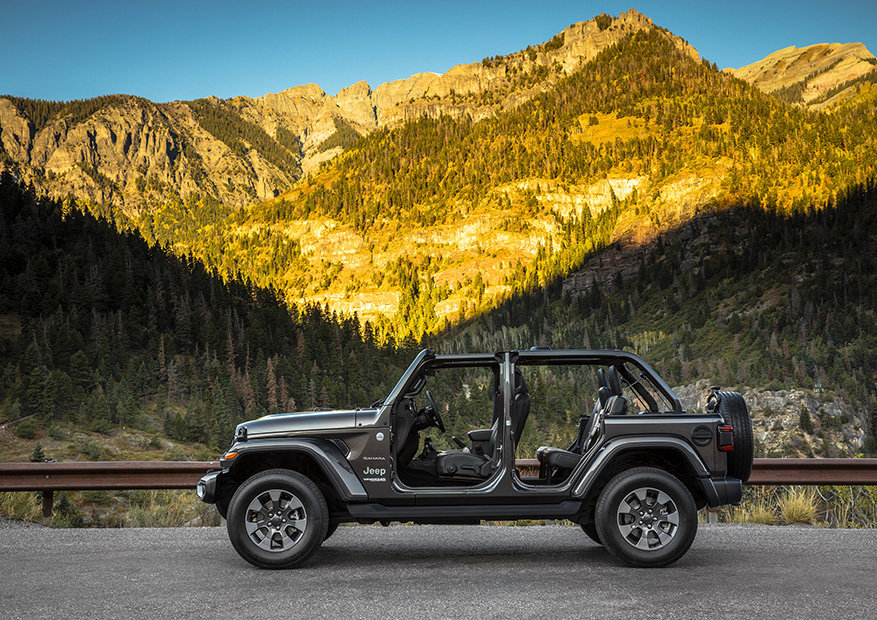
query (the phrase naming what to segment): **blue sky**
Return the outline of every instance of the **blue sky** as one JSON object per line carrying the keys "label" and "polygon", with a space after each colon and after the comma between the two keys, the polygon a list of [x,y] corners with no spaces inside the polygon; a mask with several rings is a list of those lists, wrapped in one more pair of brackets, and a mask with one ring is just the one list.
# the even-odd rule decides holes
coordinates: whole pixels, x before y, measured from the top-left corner
{"label": "blue sky", "polygon": [[501,2],[414,0],[404,2],[311,0],[305,3],[260,0],[195,2],[140,1],[0,0],[0,93],[44,99],[73,99],[112,93],[131,93],[159,101],[205,97],[257,96],[313,81],[330,93],[363,78],[373,85],[423,71],[445,72],[449,67],[543,42],[573,22],[582,21],[604,12],[614,15],[633,7],[690,42],[703,56],[723,67],[745,65],[788,45],[860,41],[877,54],[877,2],[771,1],[704,2],[505,0]]}

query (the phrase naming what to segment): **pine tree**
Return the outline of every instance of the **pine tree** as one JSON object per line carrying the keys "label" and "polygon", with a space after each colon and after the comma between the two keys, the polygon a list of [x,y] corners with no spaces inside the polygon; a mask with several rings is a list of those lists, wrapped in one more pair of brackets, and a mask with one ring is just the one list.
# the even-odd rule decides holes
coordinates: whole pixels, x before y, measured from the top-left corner
{"label": "pine tree", "polygon": [[278,389],[275,371],[275,362],[273,358],[269,358],[266,362],[267,388],[267,400],[270,413],[278,413]]}
{"label": "pine tree", "polygon": [[43,462],[46,458],[43,448],[40,442],[36,442],[33,450],[30,456],[30,462],[38,463]]}

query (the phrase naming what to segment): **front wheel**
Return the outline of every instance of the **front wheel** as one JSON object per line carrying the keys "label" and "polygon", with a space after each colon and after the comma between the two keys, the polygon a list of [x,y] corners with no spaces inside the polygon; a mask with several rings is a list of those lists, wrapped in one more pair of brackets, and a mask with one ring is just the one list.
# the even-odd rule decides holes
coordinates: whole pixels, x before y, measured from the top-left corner
{"label": "front wheel", "polygon": [[690,491],[674,476],[665,471],[654,468],[643,467],[624,471],[613,478],[602,491],[596,507],[596,525],[600,540],[613,555],[629,565],[640,567],[656,567],[669,565],[685,554],[693,542],[697,528],[697,517],[695,503]]}
{"label": "front wheel", "polygon": [[241,485],[233,496],[228,509],[227,530],[232,545],[242,558],[256,566],[266,568],[289,568],[304,562],[313,555],[326,537],[328,526],[328,510],[322,494],[312,481],[299,473],[288,470],[276,469],[256,474]]}

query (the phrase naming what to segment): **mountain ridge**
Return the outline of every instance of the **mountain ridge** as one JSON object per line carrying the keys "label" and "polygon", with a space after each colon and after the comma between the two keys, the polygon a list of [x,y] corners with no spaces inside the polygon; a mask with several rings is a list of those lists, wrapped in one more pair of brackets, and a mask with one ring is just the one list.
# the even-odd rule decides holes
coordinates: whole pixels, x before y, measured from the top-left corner
{"label": "mountain ridge", "polygon": [[777,51],[754,63],[738,68],[729,68],[725,71],[756,86],[763,91],[777,96],[785,101],[817,111],[827,110],[855,94],[855,85],[866,78],[871,82],[877,82],[877,59],[861,42],[845,43],[822,43],[802,47],[790,46]]}
{"label": "mountain ridge", "polygon": [[[400,82],[406,97],[414,87],[424,97],[401,101],[425,112],[413,120],[373,129],[364,136],[328,107],[341,108],[317,84],[294,87],[264,100],[211,98],[160,105],[125,97],[44,111],[31,101],[32,118],[47,118],[40,140],[60,122],[113,152],[103,159],[64,160],[76,175],[102,190],[90,208],[121,219],[151,242],[167,245],[180,255],[195,255],[227,277],[244,277],[279,290],[287,303],[316,302],[372,320],[411,323],[395,335],[416,337],[479,311],[521,287],[545,282],[540,270],[572,268],[584,252],[625,237],[639,243],[700,211],[745,201],[787,211],[824,207],[846,185],[874,172],[874,159],[866,112],[849,110],[840,115],[810,117],[715,69],[684,41],[633,10],[615,18],[605,15],[575,24],[539,46],[453,68],[442,76],[418,74]],[[165,138],[117,136],[110,127],[84,126],[80,121],[113,114],[123,104],[154,120]],[[520,98],[518,105],[478,99],[443,82],[441,93],[429,85],[469,71],[471,76],[502,74],[489,91]],[[102,170],[100,162],[146,145],[159,146],[155,165],[165,173]],[[362,81],[335,94],[342,105],[364,104],[358,111],[377,124],[376,91]],[[296,181],[296,155],[326,145],[323,163]],[[132,182],[144,204],[106,205],[116,186]],[[332,134],[287,124],[295,113],[332,122]],[[480,121],[471,114],[447,113],[452,109],[498,108]],[[213,180],[203,169],[224,166],[241,174]],[[183,200],[169,188],[168,176],[194,190]],[[187,132],[174,133],[169,118],[185,118]],[[51,170],[35,183],[44,187],[59,173]],[[221,198],[195,191],[209,184]],[[585,63],[582,54],[590,45],[597,54]],[[286,192],[273,174],[287,173]],[[576,69],[566,75],[560,57]],[[0,100],[15,111],[14,100]]]}
{"label": "mountain ridge", "polygon": [[[547,42],[514,53],[454,66],[443,74],[419,73],[372,87],[361,80],[330,96],[315,84],[300,85],[256,98],[240,96],[224,100],[214,97],[188,102],[155,103],[132,95],[113,96],[89,116],[72,121],[62,108],[41,127],[37,127],[16,98],[0,97],[0,166],[11,170],[18,179],[38,185],[51,196],[62,199],[68,195],[96,203],[112,203],[129,212],[173,195],[180,197],[203,195],[234,208],[273,197],[292,186],[298,177],[299,164],[306,174],[341,152],[341,147],[321,148],[339,130],[339,121],[356,134],[363,135],[380,128],[393,127],[418,118],[440,116],[486,118],[501,110],[516,108],[630,33],[656,28],[649,18],[632,9],[615,18],[605,15],[571,25]],[[190,108],[196,102],[204,102],[222,119],[223,127],[239,134],[254,132],[240,124],[257,126],[266,136],[260,138],[264,148],[246,141],[244,149],[234,149]],[[278,148],[287,150],[296,163],[284,166],[269,155]],[[681,38],[667,33],[678,47],[697,60],[697,51]],[[290,146],[285,134],[291,134],[301,144]],[[147,149],[129,151],[130,145],[148,145]],[[211,111],[201,104],[201,112]]]}
{"label": "mountain ridge", "polygon": [[[563,75],[568,75],[599,52],[630,33],[654,27],[653,20],[632,9],[614,18],[603,16],[570,25],[548,41],[517,52],[453,66],[441,74],[430,72],[416,73],[408,77],[384,82],[374,88],[363,80],[341,89],[333,96],[326,93],[316,84],[295,86],[275,94],[270,93],[258,98],[235,97],[284,111],[299,104],[304,108],[314,104],[322,104],[325,113],[335,113],[365,132],[381,127],[391,127],[415,118],[445,115],[457,118],[467,113],[476,121],[502,108],[507,109],[521,104],[534,94],[533,89],[508,93],[501,92],[509,86],[510,73],[531,71],[537,67],[549,67],[557,63]],[[497,102],[467,102],[464,98],[473,97],[499,90],[503,99]],[[677,45],[696,60],[700,59],[697,51],[681,38],[671,34]],[[318,130],[315,135],[318,140],[324,137]],[[556,78],[546,75],[549,84]]]}
{"label": "mountain ridge", "polygon": [[[472,299],[494,302],[534,276],[533,261],[570,266],[571,254],[561,257],[571,243],[610,243],[628,235],[637,244],[697,212],[742,202],[787,211],[823,207],[851,181],[874,170],[873,144],[864,121],[848,116],[810,116],[680,53],[658,31],[635,34],[520,108],[477,122],[464,119],[423,119],[396,129],[375,131],[324,169],[274,200],[242,210],[229,219],[218,255],[182,244],[179,251],[194,251],[213,264],[226,261],[257,232],[267,246],[297,243],[297,262],[265,261],[270,254],[249,253],[250,273],[287,291],[289,301],[316,301],[370,318],[404,312],[405,288],[396,280],[371,280],[373,270],[392,270],[399,260],[419,263],[432,272],[417,292],[422,297],[433,276],[437,298],[421,305],[435,307],[434,326],[479,312]],[[576,239],[575,222],[601,230],[593,239]],[[837,142],[841,134],[856,142]],[[480,287],[472,279],[481,271]]]}

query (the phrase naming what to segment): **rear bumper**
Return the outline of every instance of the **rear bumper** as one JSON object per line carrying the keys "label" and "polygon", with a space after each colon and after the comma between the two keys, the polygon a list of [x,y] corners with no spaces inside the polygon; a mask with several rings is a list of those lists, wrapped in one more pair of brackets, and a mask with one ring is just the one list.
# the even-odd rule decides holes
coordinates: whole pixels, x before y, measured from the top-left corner
{"label": "rear bumper", "polygon": [[732,477],[728,477],[723,480],[713,480],[719,499],[719,505],[736,504],[741,502],[743,490],[742,480]]}
{"label": "rear bumper", "polygon": [[738,504],[742,498],[742,481],[736,478],[730,477],[715,479],[703,477],[698,479],[707,501],[707,505],[711,507],[716,507],[731,504]]}

